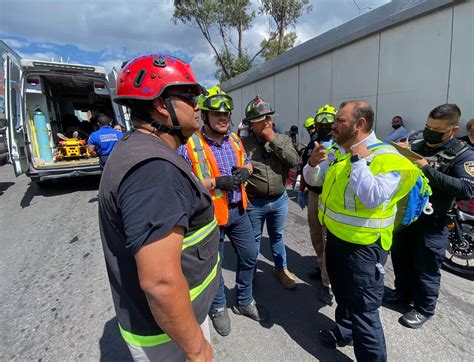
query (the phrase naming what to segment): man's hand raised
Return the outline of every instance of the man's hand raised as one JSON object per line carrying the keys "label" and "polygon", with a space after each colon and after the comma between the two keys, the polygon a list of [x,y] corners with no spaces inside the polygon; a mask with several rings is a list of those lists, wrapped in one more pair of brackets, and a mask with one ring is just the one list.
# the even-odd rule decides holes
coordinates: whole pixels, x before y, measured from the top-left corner
{"label": "man's hand raised", "polygon": [[308,160],[308,164],[312,167],[314,167],[318,165],[327,159],[327,153],[326,153],[324,145],[320,144],[316,141],[315,140],[313,150]]}

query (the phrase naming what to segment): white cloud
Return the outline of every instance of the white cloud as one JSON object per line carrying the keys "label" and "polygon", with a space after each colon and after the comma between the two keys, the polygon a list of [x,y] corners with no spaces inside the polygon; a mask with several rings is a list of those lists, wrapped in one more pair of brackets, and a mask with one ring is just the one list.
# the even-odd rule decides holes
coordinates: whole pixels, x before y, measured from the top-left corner
{"label": "white cloud", "polygon": [[204,87],[209,88],[215,85],[217,82],[213,75],[216,68],[214,58],[211,53],[211,49],[207,52],[199,53],[195,55],[190,64],[198,80]]}
{"label": "white cloud", "polygon": [[28,46],[30,43],[26,41],[22,41],[14,39],[2,39],[7,45],[14,49],[20,49]]}
{"label": "white cloud", "polygon": [[[61,56],[54,52],[41,52],[27,53],[20,51],[19,52],[19,53],[23,58],[28,59],[39,60],[52,61],[56,61],[56,62],[61,60]],[[63,59],[64,62],[68,61],[66,60],[68,59]]]}
{"label": "white cloud", "polygon": [[[27,42],[7,38],[7,43],[17,50],[27,46],[29,42],[42,43],[41,47],[49,51],[38,53],[43,59],[53,56],[59,60],[57,45],[74,45],[83,50],[101,53],[102,64],[108,67],[118,63],[117,59],[126,60],[136,55],[148,52],[167,52],[172,54],[185,55],[194,60],[192,63],[199,78],[211,83],[215,82],[213,75],[216,69],[213,56],[199,29],[179,22],[175,25],[171,20],[174,8],[172,1],[126,0],[103,0],[99,1],[85,0],[1,0],[0,32],[9,38],[13,36],[27,39]],[[359,11],[352,0],[312,0],[314,10],[300,18],[296,27],[298,35],[297,44],[307,40],[358,15]],[[268,18],[257,13],[253,26],[244,33],[244,46],[252,57],[259,49],[261,40],[267,36],[270,30]],[[360,8],[376,7],[390,0],[356,0]],[[253,0],[253,8],[257,8],[258,0]]]}

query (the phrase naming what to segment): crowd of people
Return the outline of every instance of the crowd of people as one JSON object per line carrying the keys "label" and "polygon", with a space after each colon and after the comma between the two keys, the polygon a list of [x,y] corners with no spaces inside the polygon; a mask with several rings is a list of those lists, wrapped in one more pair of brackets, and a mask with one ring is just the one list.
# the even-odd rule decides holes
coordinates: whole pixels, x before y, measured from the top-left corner
{"label": "crowd of people", "polygon": [[[474,149],[460,146],[456,138],[461,112],[455,104],[445,104],[434,108],[428,115],[422,140],[411,146],[420,156],[416,163],[403,156],[391,145],[378,139],[373,130],[375,113],[368,102],[355,100],[344,102],[337,109],[330,105],[323,106],[303,124],[311,137],[300,158],[291,137],[274,130],[272,105],[258,95],[245,107],[245,117],[239,127],[240,136],[230,131],[233,99],[217,86],[206,91],[198,83],[189,65],[169,55],[146,55],[128,62],[118,74],[115,102],[129,107],[134,129],[117,142],[105,165],[99,190],[99,220],[106,264],[120,332],[135,360],[212,361],[208,316],[218,334],[225,337],[232,331],[227,305],[231,305],[234,313],[260,322],[271,318],[266,306],[256,304],[253,295],[253,283],[264,225],[268,233],[274,265],[274,275],[285,289],[294,289],[298,285],[286,262],[285,223],[288,212],[287,180],[289,170],[300,165],[303,177],[298,189],[297,203],[307,211],[311,242],[318,258],[309,276],[321,279],[320,300],[327,304],[337,303],[334,328],[319,331],[320,342],[331,349],[352,343],[357,360],[386,361],[387,357],[384,333],[378,312],[384,298],[390,303],[408,303],[412,308],[399,319],[406,327],[419,328],[434,314],[440,283],[440,265],[447,242],[445,212],[455,199],[472,199],[474,191]],[[422,213],[416,221],[395,233],[397,206],[410,192],[420,179],[430,184],[433,213]],[[237,255],[235,301],[226,300],[221,266],[226,235]],[[390,249],[395,271],[395,291],[384,295],[384,268]],[[455,152],[446,168],[438,169],[428,161],[439,152]],[[402,117],[393,117],[394,130],[403,127]],[[203,124],[199,126],[198,110]]]}

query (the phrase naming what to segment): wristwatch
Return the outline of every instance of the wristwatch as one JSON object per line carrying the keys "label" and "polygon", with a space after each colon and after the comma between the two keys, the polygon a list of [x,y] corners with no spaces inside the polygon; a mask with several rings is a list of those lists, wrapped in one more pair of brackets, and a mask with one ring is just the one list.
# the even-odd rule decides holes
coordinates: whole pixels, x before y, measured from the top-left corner
{"label": "wristwatch", "polygon": [[362,158],[357,154],[354,155],[353,154],[350,158],[350,162],[353,163],[357,162],[358,161],[364,159]]}

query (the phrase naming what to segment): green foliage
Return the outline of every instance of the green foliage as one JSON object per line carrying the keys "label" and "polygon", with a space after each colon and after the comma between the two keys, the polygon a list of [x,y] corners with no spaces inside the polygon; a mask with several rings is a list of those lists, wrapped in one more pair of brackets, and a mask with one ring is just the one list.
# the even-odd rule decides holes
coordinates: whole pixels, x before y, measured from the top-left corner
{"label": "green foliage", "polygon": [[283,47],[279,48],[279,44],[277,38],[276,40],[277,33],[275,32],[271,34],[270,39],[264,39],[260,44],[260,46],[263,50],[260,55],[266,61],[270,60],[274,58],[278,55],[283,53],[294,46],[297,36],[296,32],[290,32],[284,35],[283,40],[282,46]]}
{"label": "green foliage", "polygon": [[296,33],[292,32],[285,35],[285,31],[288,26],[294,25],[304,11],[310,12],[312,8],[308,0],[262,0],[259,8],[260,14],[266,14],[274,20],[277,29],[271,32],[268,38],[261,42],[261,49],[251,57],[244,49],[244,31],[250,28],[257,12],[251,8],[251,0],[174,0],[175,9],[172,20],[176,25],[178,21],[198,28],[212,49],[218,69],[215,75],[221,81],[229,79],[251,68],[260,57],[267,60],[276,56],[293,47],[296,39]]}

